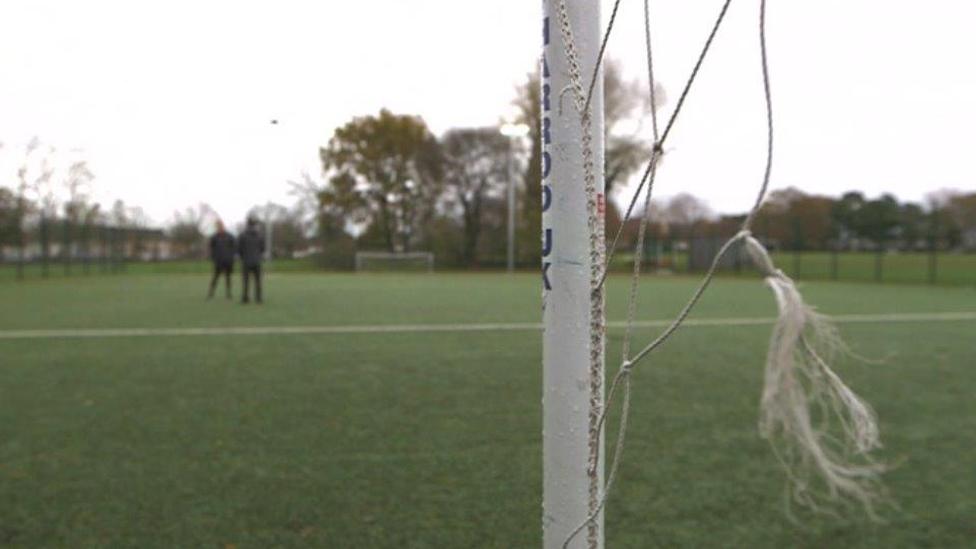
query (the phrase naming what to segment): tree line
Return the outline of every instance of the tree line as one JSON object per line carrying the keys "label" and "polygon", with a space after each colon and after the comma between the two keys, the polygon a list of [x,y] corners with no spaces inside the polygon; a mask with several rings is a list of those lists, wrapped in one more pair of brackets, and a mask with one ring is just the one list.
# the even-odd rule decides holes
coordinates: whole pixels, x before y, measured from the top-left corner
{"label": "tree line", "polygon": [[[929,193],[923,203],[900,201],[893,195],[886,193],[872,199],[859,191],[849,191],[838,197],[810,194],[792,187],[771,192],[761,208],[753,225],[753,231],[774,249],[797,251],[902,251],[943,250],[976,251],[976,192],[941,190]],[[685,242],[695,238],[727,238],[739,229],[746,214],[716,216],[701,199],[688,194],[680,194],[668,201],[652,203],[652,223],[649,228],[650,239]],[[624,229],[622,241],[631,243],[636,239],[638,220],[630,220]],[[608,218],[608,225],[616,222]]]}
{"label": "tree line", "polygon": [[[14,151],[0,143],[1,152],[20,155],[14,182],[0,186],[0,260],[22,262],[42,261],[46,273],[48,260],[63,259],[66,263],[74,259],[86,261],[110,257],[114,260],[171,258],[198,259],[204,257],[207,249],[205,241],[219,218],[214,209],[205,203],[176,212],[164,230],[157,229],[142,208],[117,200],[107,207],[93,200],[94,174],[85,159],[60,151],[35,137],[20,151]],[[271,223],[277,236],[277,254],[283,257],[292,257],[305,247],[313,235],[314,227],[307,221],[308,215],[298,209],[275,204],[252,207],[251,215]]]}
{"label": "tree line", "polygon": [[[497,127],[453,128],[436,137],[421,117],[382,110],[377,114],[357,117],[336,129],[318,152],[322,177],[302,174],[300,180],[288,182],[297,198],[292,206],[272,204],[254,206],[250,214],[271,225],[276,256],[315,255],[325,266],[349,268],[356,251],[432,251],[441,266],[488,267],[502,264],[506,249],[507,187],[513,183],[516,194],[516,258],[521,265],[537,265],[540,258],[542,130],[540,81],[534,72],[514,91],[512,121],[528,126],[528,135],[522,139],[503,136]],[[830,198],[790,188],[772,192],[759,213],[753,230],[773,247],[793,250],[976,249],[976,193],[940,191],[929,194],[924,203],[901,202],[888,193],[873,199],[856,190]],[[26,226],[47,227],[47,220],[59,219],[78,233],[100,225],[149,227],[144,211],[118,202],[108,209],[90,200],[93,174],[84,160],[56,163],[54,151],[35,140],[29,144],[15,183],[8,188],[0,187],[0,247],[23,243]],[[606,128],[605,185],[609,197],[640,168],[650,154],[651,142],[633,123],[667,100],[663,88],[655,91],[659,104],[653,106],[637,81],[626,81],[617,63],[609,61],[605,71]],[[716,215],[702,199],[686,194],[653,203],[650,239],[682,244],[694,238],[729,236],[745,215]],[[213,208],[204,203],[176,212],[164,233],[170,257],[200,258],[206,253],[205,240],[217,218]],[[607,235],[613,236],[621,224],[620,213],[611,199],[607,209]],[[622,246],[632,245],[637,233],[637,220],[631,220],[623,228]]]}
{"label": "tree line", "polygon": [[107,208],[91,199],[94,176],[86,160],[69,151],[65,154],[33,137],[23,150],[14,180],[9,186],[0,184],[0,252],[6,259],[12,252],[22,257],[26,247],[38,248],[36,252],[48,258],[50,247],[57,245],[64,250],[66,242],[70,242],[77,253],[92,253],[104,238],[104,228],[121,226],[149,230],[149,218],[141,208],[127,206],[123,201],[116,201]]}
{"label": "tree line", "polygon": [[[348,255],[355,249],[398,251],[422,250],[435,252],[440,264],[469,266],[499,265],[505,253],[506,186],[513,177],[517,188],[517,255],[520,263],[533,266],[539,262],[541,214],[541,108],[538,77],[530,74],[513,99],[520,121],[531,129],[526,140],[511,142],[494,127],[450,129],[439,138],[433,135],[420,117],[381,112],[377,115],[356,118],[336,130],[320,154],[325,183],[308,186],[317,209],[323,248]],[[856,189],[837,197],[809,194],[795,188],[772,191],[760,211],[753,228],[772,248],[794,250],[885,250],[976,249],[976,193],[945,190],[930,193],[923,203],[902,202],[890,193],[871,198]],[[625,82],[616,63],[609,63],[605,77],[607,118],[605,181],[608,197],[640,168],[649,156],[651,143],[637,131],[628,134],[626,124],[652,108],[637,82]],[[651,238],[687,246],[690,239],[731,236],[746,215],[716,215],[703,200],[686,193],[652,204]],[[621,225],[620,212],[610,200],[607,210],[607,236],[612,236]],[[637,235],[637,220],[631,220],[623,229],[622,246],[632,245]],[[664,89],[655,92],[665,102]]]}

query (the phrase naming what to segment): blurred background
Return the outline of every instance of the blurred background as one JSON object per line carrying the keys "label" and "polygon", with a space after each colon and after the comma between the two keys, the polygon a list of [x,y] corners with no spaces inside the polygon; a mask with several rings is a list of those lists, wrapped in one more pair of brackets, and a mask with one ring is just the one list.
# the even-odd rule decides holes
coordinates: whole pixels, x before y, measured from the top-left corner
{"label": "blurred background", "polygon": [[[346,4],[253,3],[228,9],[222,2],[133,5],[98,1],[13,3],[4,7],[0,47],[5,52],[0,77],[0,257],[5,277],[101,272],[133,263],[163,264],[140,267],[159,272],[188,267],[206,255],[203,243],[218,218],[236,232],[249,212],[271,226],[273,258],[300,261],[302,269],[353,269],[356,251],[429,251],[441,269],[506,268],[510,251],[521,269],[539,265],[538,79],[540,6],[528,1],[469,3],[427,0],[408,3],[373,0]],[[976,175],[968,150],[976,120],[976,72],[966,58],[976,45],[963,24],[975,15],[969,2],[940,1],[935,9],[899,4],[826,2],[770,8],[770,47],[778,131],[774,189],[756,230],[773,249],[793,255],[786,263],[798,277],[972,283],[957,270],[974,268],[964,255],[976,249]],[[648,260],[661,270],[698,270],[751,204],[762,166],[763,116],[752,4],[733,8],[672,138],[659,180]],[[642,6],[623,4],[607,67],[607,141],[608,235],[615,230],[649,152],[649,109],[641,24]],[[660,115],[668,114],[693,62],[715,6],[662,1],[653,7]],[[381,182],[367,178],[390,153],[398,157],[402,171]],[[355,139],[363,138],[375,154],[351,160],[341,153]],[[635,232],[627,227],[623,247]]]}
{"label": "blurred background", "polygon": [[[542,455],[540,106],[541,0],[190,1],[6,0],[0,3],[0,547],[397,547],[533,547],[541,538]],[[755,427],[775,303],[740,249],[730,254],[685,327],[635,373],[631,425],[617,490],[607,506],[607,547],[973,547],[976,508],[976,347],[976,138],[974,1],[769,0],[767,25],[776,131],[772,189],[752,228],[813,306],[835,319],[852,352],[831,365],[878,412],[891,501],[878,524],[849,507],[827,516],[788,506],[780,464]],[[649,342],[681,309],[721,244],[737,231],[761,184],[766,138],[755,0],[732,5],[669,138],[654,190],[634,344]],[[619,365],[638,223],[621,220],[652,148],[650,114],[669,117],[723,0],[651,0],[657,105],[650,105],[641,2],[623,0],[605,66],[607,235],[623,234],[607,282],[607,372]],[[206,300],[217,221],[239,236],[252,217],[266,243],[264,305],[239,306],[240,269],[217,299]]]}

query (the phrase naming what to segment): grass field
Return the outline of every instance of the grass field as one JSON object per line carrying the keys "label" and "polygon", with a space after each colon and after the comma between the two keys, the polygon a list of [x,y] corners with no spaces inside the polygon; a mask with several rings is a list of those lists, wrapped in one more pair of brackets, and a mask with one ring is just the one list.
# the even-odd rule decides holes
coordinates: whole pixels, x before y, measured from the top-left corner
{"label": "grass field", "polygon": [[[95,337],[12,337],[15,330],[204,328],[501,323],[535,323],[540,319],[537,275],[330,275],[274,273],[267,282],[267,303],[260,307],[204,298],[206,274],[102,276],[0,283],[0,547],[411,547],[539,547],[541,536],[541,333],[532,329],[506,331]],[[972,547],[976,529],[976,320],[842,323],[842,332],[859,354],[885,359],[879,364],[844,361],[838,370],[879,411],[885,447],[881,457],[898,465],[885,479],[898,507],[886,510],[886,524],[873,524],[854,512],[837,519],[813,517],[807,527],[797,527],[782,513],[783,478],[755,426],[768,326],[698,326],[685,329],[636,373],[632,425],[619,488],[607,508],[607,547]],[[976,312],[976,291],[970,288],[824,283],[807,283],[803,291],[822,311],[835,314]],[[756,279],[719,279],[692,318],[769,317],[775,312],[770,294]],[[642,319],[668,319],[697,282],[694,278],[646,278]],[[624,316],[625,278],[610,277],[609,317]],[[609,365],[618,361],[621,331],[610,331]]]}
{"label": "grass field", "polygon": [[[930,282],[930,253],[886,253],[881,256],[881,282],[925,284]],[[781,252],[774,255],[774,261],[789,274],[800,279],[831,279],[834,275],[831,253],[825,252],[804,252],[797,254],[790,252]],[[935,259],[934,282],[940,285],[965,285],[976,287],[976,254],[946,253],[939,253]],[[876,268],[877,254],[868,252],[861,253],[847,252],[837,255],[837,271],[836,275],[838,280],[858,282],[870,282],[876,280]]]}
{"label": "grass field", "polygon": [[[881,256],[880,273],[880,282],[903,284],[927,284],[976,287],[976,253],[938,252],[933,267],[931,254],[920,252],[907,253],[886,253]],[[789,275],[800,280],[832,280],[848,282],[879,282],[877,275],[877,254],[870,252],[843,252],[836,255],[836,272],[833,253],[809,251],[801,252],[781,251],[772,254],[776,265]],[[664,259],[673,271],[680,273],[688,273],[688,255],[684,253],[664,254]],[[628,272],[634,256],[628,253],[618,253],[613,267],[620,272]],[[750,276],[754,274],[747,259],[743,259],[741,271],[738,276]],[[736,276],[730,269],[722,275]]]}
{"label": "grass field", "polygon": [[[926,284],[976,287],[976,253],[941,252],[936,255],[933,267],[930,253],[886,253],[881,256],[881,283]],[[848,282],[877,282],[877,255],[872,252],[843,252],[836,255],[836,279],[833,253],[809,251],[797,253],[787,251],[773,253],[775,263],[789,275],[800,280],[832,280]],[[211,268],[209,262],[200,260],[174,260],[157,262],[129,262],[124,268],[127,274],[198,274],[208,272]],[[276,259],[272,269],[277,272],[323,272],[323,268],[314,257],[297,259]],[[688,255],[683,253],[667,254],[662,259],[670,270],[682,274],[688,274]],[[633,254],[622,250],[615,255],[613,266],[614,272],[627,273],[632,269]],[[16,265],[9,263],[0,263],[0,283],[14,281],[17,274]],[[720,272],[721,276],[755,277],[755,272],[749,268],[749,261],[743,258],[741,270]],[[66,277],[65,265],[53,259],[48,268],[48,278]],[[24,273],[26,279],[42,279],[42,267],[38,262],[26,266]],[[112,265],[96,263],[89,264],[88,275],[112,274]],[[488,271],[504,271],[504,258],[493,261],[485,261],[481,266]],[[73,277],[85,277],[85,264],[76,262],[66,273]],[[654,256],[652,252],[646,258],[650,266],[653,262]]]}
{"label": "grass field", "polygon": [[[72,263],[66,267],[64,263],[52,259],[48,266],[48,278],[83,278],[87,276],[100,276],[120,274],[153,274],[158,275],[181,274],[200,274],[210,272],[212,267],[209,261],[197,260],[180,260],[127,262],[123,265],[104,262],[93,261],[87,265],[80,261]],[[277,272],[308,272],[321,270],[311,257],[301,259],[276,259],[272,267]],[[18,272],[16,264],[8,262],[0,264],[0,283],[17,281]],[[39,261],[25,264],[23,271],[24,280],[33,280],[44,278],[42,265]]]}

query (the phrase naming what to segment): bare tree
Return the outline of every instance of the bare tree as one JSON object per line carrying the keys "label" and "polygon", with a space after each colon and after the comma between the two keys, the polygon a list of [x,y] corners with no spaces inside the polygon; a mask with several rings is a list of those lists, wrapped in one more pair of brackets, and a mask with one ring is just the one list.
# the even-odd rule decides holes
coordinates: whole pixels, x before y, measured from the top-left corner
{"label": "bare tree", "polygon": [[[32,195],[40,214],[45,217],[52,217],[56,215],[59,203],[57,189],[53,182],[53,177],[56,171],[54,160],[55,149],[49,146],[45,148],[35,136],[28,145],[25,160],[18,172],[22,188],[27,194]],[[39,160],[32,162],[32,159],[39,157]]]}
{"label": "bare tree", "polygon": [[[52,185],[52,179],[55,169],[52,159],[54,151],[53,147],[44,147],[38,138],[34,136],[27,146],[23,163],[18,171],[20,203],[22,207],[20,211],[24,223],[30,212],[26,209],[27,204],[32,204],[36,210],[39,218],[38,224],[42,261],[43,276],[48,276],[48,263],[50,252],[49,219],[55,215],[57,210],[57,196]],[[22,238],[21,254],[22,258],[19,269],[22,269],[24,251],[27,242]],[[17,275],[22,276],[22,270]],[[26,228],[24,234],[26,238]]]}
{"label": "bare tree", "polygon": [[70,164],[62,184],[67,194],[67,199],[64,204],[65,215],[72,220],[77,219],[79,213],[88,201],[91,191],[91,184],[94,178],[94,175],[89,168],[86,161],[80,160]]}
{"label": "bare tree", "polygon": [[66,272],[70,270],[73,252],[76,246],[81,249],[87,254],[88,243],[84,241],[89,232],[81,228],[86,213],[89,207],[88,202],[94,175],[89,168],[85,160],[77,160],[69,166],[62,181],[66,196],[63,206],[63,245],[62,254],[65,264]]}

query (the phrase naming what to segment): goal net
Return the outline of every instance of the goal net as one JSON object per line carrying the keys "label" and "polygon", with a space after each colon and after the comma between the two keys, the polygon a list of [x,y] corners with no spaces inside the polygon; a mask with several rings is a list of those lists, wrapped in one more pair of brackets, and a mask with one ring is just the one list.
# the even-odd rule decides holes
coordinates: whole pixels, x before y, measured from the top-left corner
{"label": "goal net", "polygon": [[[750,232],[769,187],[773,163],[773,108],[766,43],[766,0],[758,0],[759,23],[756,52],[761,73],[767,133],[763,173],[754,192],[755,202],[736,234],[719,249],[708,270],[677,315],[659,334],[640,334],[636,323],[641,263],[648,221],[653,221],[651,195],[668,139],[686,102],[732,0],[723,1],[670,114],[659,122],[653,106],[648,140],[653,144],[644,161],[643,175],[620,225],[624,228],[631,216],[639,222],[620,361],[611,377],[604,374],[606,337],[605,300],[606,265],[613,259],[621,233],[604,235],[604,111],[601,65],[622,0],[616,0],[605,27],[601,23],[600,2],[588,0],[544,0],[541,84],[542,138],[543,432],[543,543],[545,548],[603,548],[603,511],[617,475],[630,415],[631,373],[668,342],[704,297],[724,257],[743,248],[772,292],[778,311],[766,351],[765,372],[759,407],[759,436],[767,440],[786,473],[789,500],[813,509],[843,499],[863,505],[869,515],[883,493],[877,476],[886,469],[871,456],[880,443],[875,413],[839,377],[827,362],[846,349],[831,321],[808,305],[793,280],[775,266],[766,248]],[[655,105],[651,1],[643,0],[649,103]],[[619,406],[619,422],[611,453],[604,452],[608,409]]]}
{"label": "goal net", "polygon": [[355,257],[355,268],[357,272],[418,272],[431,273],[434,269],[435,255],[430,252],[405,252],[401,253],[381,252],[356,252]]}

